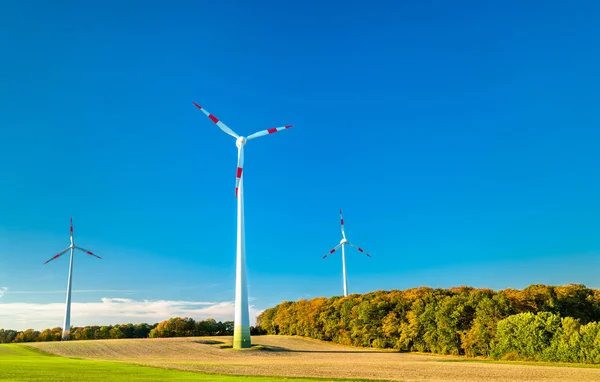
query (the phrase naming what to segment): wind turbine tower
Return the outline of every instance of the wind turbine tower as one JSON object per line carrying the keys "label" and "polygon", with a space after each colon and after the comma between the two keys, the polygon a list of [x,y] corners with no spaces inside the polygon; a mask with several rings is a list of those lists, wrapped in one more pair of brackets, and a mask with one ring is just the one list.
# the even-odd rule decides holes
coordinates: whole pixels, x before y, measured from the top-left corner
{"label": "wind turbine tower", "polygon": [[342,239],[338,245],[329,251],[330,252],[322,257],[324,259],[328,256],[334,253],[337,249],[341,247],[342,257],[343,284],[343,289],[345,298],[348,295],[347,288],[346,265],[345,254],[345,246],[348,245],[352,247],[357,249],[359,252],[363,253],[370,258],[370,254],[366,253],[363,249],[349,242],[346,238],[344,227],[344,221],[341,208],[340,210],[340,219],[341,227]]}
{"label": "wind turbine tower", "polygon": [[247,142],[253,139],[272,134],[292,127],[294,125],[288,125],[260,131],[245,137],[239,135],[232,130],[216,117],[199,105],[194,102],[192,103],[199,109],[214,123],[224,132],[236,139],[236,145],[238,149],[238,158],[236,174],[236,184],[235,193],[237,200],[237,238],[236,261],[236,285],[235,302],[234,333],[233,348],[238,349],[251,347],[248,300],[246,276],[246,263],[244,217],[243,182],[244,147]]}
{"label": "wind turbine tower", "polygon": [[101,259],[101,257],[95,254],[90,251],[80,247],[75,246],[74,241],[74,236],[72,218],[70,220],[70,246],[50,259],[45,262],[44,264],[56,259],[64,254],[70,250],[70,261],[68,278],[66,302],[64,323],[63,326],[62,337],[61,335],[62,340],[68,340],[70,333],[70,312],[71,302],[72,280],[73,267],[74,253],[75,249],[79,250],[87,254]]}

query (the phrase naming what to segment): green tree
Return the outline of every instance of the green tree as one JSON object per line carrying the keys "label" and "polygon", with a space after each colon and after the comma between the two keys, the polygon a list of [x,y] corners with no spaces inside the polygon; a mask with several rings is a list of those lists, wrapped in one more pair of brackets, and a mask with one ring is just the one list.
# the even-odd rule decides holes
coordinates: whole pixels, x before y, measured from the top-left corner
{"label": "green tree", "polygon": [[124,338],[124,334],[123,333],[118,325],[116,325],[112,327],[109,332],[110,339],[120,339]]}
{"label": "green tree", "polygon": [[133,334],[133,338],[146,338],[150,335],[149,334],[153,327],[150,325],[146,323],[141,323],[143,324],[136,324],[134,327]]}
{"label": "green tree", "polygon": [[496,337],[491,350],[491,356],[494,358],[500,358],[507,357],[528,360],[540,360],[544,352],[550,345],[555,333],[557,332],[561,325],[561,320],[559,316],[549,312],[542,312],[535,314],[528,312],[510,316],[498,322]]}
{"label": "green tree", "polygon": [[14,339],[13,342],[34,342],[38,341],[39,336],[40,332],[33,329],[28,329],[26,330],[18,333]]}
{"label": "green tree", "polygon": [[111,338],[110,331],[112,328],[112,326],[101,326],[95,333],[95,338],[98,339],[109,339]]}
{"label": "green tree", "polygon": [[202,321],[197,321],[195,331],[196,331],[196,335],[201,336],[212,336],[216,335],[219,331],[219,325],[213,318],[209,318]]}

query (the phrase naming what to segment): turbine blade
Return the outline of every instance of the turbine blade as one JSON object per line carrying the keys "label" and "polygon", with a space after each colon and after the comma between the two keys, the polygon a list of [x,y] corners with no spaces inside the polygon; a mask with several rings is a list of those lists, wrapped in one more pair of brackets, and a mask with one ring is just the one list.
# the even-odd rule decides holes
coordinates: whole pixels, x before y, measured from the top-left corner
{"label": "turbine blade", "polygon": [[363,250],[363,249],[349,242],[346,243],[353,247],[357,249],[359,252],[364,253],[367,257],[371,257],[371,255]]}
{"label": "turbine blade", "polygon": [[236,185],[235,192],[236,198],[238,197],[238,193],[239,187],[241,181],[242,175],[243,170],[244,158],[243,146],[239,146],[241,147],[238,147],[238,160],[236,174]]}
{"label": "turbine blade", "polygon": [[323,256],[322,259],[324,259],[328,256],[334,253],[341,245],[342,244],[338,244],[338,245],[329,251],[329,253]]}
{"label": "turbine blade", "polygon": [[57,254],[56,255],[45,262],[43,263],[46,264],[51,261],[56,259],[64,254],[68,251],[69,251],[70,247],[67,248],[61,252]]}
{"label": "turbine blade", "polygon": [[73,242],[73,235],[74,231],[73,230],[73,226],[72,217],[70,217],[70,239],[72,244]]}
{"label": "turbine blade", "polygon": [[341,231],[344,239],[345,238],[346,238],[345,234],[344,225],[344,220],[342,215],[342,211],[340,208],[340,215]]}
{"label": "turbine blade", "polygon": [[232,130],[226,125],[222,122],[216,117],[210,113],[205,109],[199,105],[194,102],[192,102],[195,106],[201,110],[206,116],[218,126],[221,130],[237,139],[239,136]]}
{"label": "turbine blade", "polygon": [[279,131],[280,131],[291,128],[293,124],[292,125],[288,125],[280,127],[272,128],[254,133],[248,136],[246,139],[249,140],[267,135],[275,133]]}
{"label": "turbine blade", "polygon": [[89,255],[96,257],[100,259],[102,259],[101,257],[86,249],[79,247],[74,247],[77,249],[82,251],[83,252],[84,252]]}

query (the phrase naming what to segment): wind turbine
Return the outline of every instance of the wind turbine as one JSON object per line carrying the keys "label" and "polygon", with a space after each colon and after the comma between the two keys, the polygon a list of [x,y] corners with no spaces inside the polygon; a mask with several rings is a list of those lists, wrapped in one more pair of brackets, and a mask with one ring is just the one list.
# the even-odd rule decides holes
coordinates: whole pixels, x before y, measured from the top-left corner
{"label": "wind turbine", "polygon": [[240,136],[201,106],[193,102],[194,105],[199,109],[224,132],[235,138],[238,151],[238,160],[236,174],[237,221],[236,276],[235,312],[234,321],[234,331],[233,348],[237,349],[242,348],[251,348],[248,302],[246,276],[244,216],[243,187],[243,179],[242,175],[244,159],[244,145],[250,140],[275,133],[292,127],[294,125],[288,125],[260,131],[246,137]]}
{"label": "wind turbine", "polygon": [[344,227],[344,221],[341,208],[340,210],[340,219],[341,227],[342,239],[338,245],[329,251],[329,253],[324,256],[323,255],[323,259],[332,254],[341,246],[342,252],[343,279],[344,296],[347,297],[347,284],[346,271],[345,250],[345,245],[349,245],[355,248],[360,252],[365,254],[370,258],[370,254],[366,253],[363,249],[349,242],[346,238]]}
{"label": "wind turbine", "polygon": [[71,217],[70,222],[70,246],[50,259],[43,264],[45,264],[61,256],[70,250],[70,260],[68,280],[67,291],[65,314],[62,336],[62,340],[68,340],[70,332],[70,314],[71,296],[72,276],[73,268],[74,250],[77,249],[87,254],[101,259],[101,257],[84,248],[78,247],[74,245],[73,225]]}

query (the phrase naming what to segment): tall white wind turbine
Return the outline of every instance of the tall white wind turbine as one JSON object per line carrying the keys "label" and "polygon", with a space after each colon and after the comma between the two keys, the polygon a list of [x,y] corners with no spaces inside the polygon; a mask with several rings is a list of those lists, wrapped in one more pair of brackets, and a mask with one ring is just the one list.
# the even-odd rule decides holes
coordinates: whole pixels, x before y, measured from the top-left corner
{"label": "tall white wind turbine", "polygon": [[79,247],[75,246],[74,242],[74,238],[72,218],[70,220],[70,246],[50,259],[43,264],[45,264],[61,256],[70,250],[70,260],[68,280],[67,291],[65,314],[62,336],[62,340],[68,340],[70,332],[70,312],[71,298],[72,280],[73,266],[74,254],[74,250],[77,249],[87,254],[101,259],[101,257],[97,255],[86,249]]}
{"label": "tall white wind turbine", "polygon": [[329,251],[329,253],[323,256],[323,259],[332,254],[341,246],[342,252],[343,281],[344,296],[348,296],[347,289],[346,267],[345,254],[345,246],[348,245],[355,248],[360,252],[366,254],[366,256],[371,257],[370,254],[366,253],[363,249],[349,242],[346,238],[344,227],[344,220],[342,214],[342,210],[340,210],[340,219],[341,227],[342,239],[338,245]]}
{"label": "tall white wind turbine", "polygon": [[238,149],[238,160],[236,174],[237,219],[237,238],[236,261],[236,285],[235,302],[234,333],[233,348],[251,348],[248,301],[246,277],[246,263],[244,223],[243,180],[242,174],[244,159],[244,145],[250,140],[278,132],[294,126],[290,125],[259,131],[246,137],[240,136],[201,106],[193,102],[194,105],[199,109],[213,122],[223,131],[236,139],[236,145]]}

